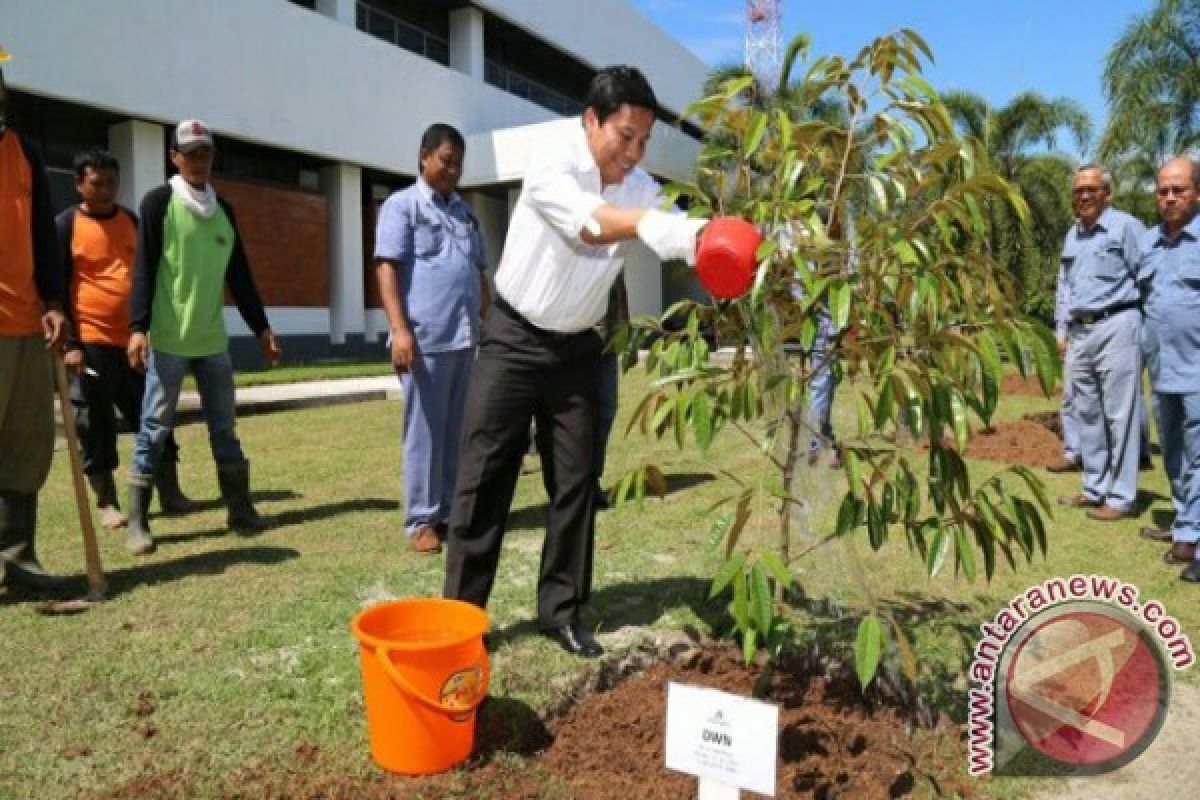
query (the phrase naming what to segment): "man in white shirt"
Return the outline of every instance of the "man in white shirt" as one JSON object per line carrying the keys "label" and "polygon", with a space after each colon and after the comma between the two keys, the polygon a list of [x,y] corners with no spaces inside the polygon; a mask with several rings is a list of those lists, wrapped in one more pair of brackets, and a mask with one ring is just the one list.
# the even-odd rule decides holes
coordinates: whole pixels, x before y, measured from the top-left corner
{"label": "man in white shirt", "polygon": [[656,182],[639,168],[655,119],[657,101],[645,77],[635,68],[619,66],[602,69],[591,83],[580,127],[546,149],[527,170],[495,279],[496,298],[482,331],[479,352],[470,383],[455,496],[449,521],[445,595],[485,607],[494,581],[503,536],[531,420],[535,420],[544,482],[550,500],[538,588],[538,626],[570,653],[591,659],[604,651],[580,622],[580,610],[590,594],[594,524],[592,444],[597,365],[604,343],[593,328],[605,314],[609,292],[622,267],[629,242],[638,237],[662,259],[695,260],[696,236],[706,221],[660,210],[664,203]]}

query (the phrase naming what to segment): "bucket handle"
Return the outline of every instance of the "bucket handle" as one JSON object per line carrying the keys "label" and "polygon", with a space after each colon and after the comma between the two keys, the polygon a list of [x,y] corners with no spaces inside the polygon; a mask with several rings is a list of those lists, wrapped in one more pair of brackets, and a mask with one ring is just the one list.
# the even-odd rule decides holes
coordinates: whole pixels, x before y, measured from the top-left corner
{"label": "bucket handle", "polygon": [[467,707],[455,707],[449,706],[425,695],[415,688],[396,667],[389,656],[395,648],[377,647],[376,655],[385,672],[403,691],[416,699],[429,708],[433,710],[449,716],[459,715],[469,712],[474,712],[486,697],[490,679],[490,668],[485,654],[482,665],[483,678],[481,687],[477,697]]}

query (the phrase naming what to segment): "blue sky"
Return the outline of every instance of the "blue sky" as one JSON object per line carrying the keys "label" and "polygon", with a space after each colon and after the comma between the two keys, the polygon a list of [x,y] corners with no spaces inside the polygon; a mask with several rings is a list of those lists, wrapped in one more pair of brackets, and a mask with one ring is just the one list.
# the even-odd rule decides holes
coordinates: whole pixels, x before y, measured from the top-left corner
{"label": "blue sky", "polygon": [[[1002,105],[1024,90],[1034,90],[1050,97],[1066,96],[1081,102],[1092,116],[1098,134],[1105,120],[1105,104],[1100,82],[1106,52],[1133,17],[1152,9],[1154,0],[869,0],[783,0],[783,45],[801,30],[812,37],[813,53],[852,54],[876,35],[904,27],[913,28],[929,42],[936,60],[925,76],[939,89],[968,89],[983,95],[992,105]],[[743,60],[743,0],[630,0],[635,7],[711,65]]]}

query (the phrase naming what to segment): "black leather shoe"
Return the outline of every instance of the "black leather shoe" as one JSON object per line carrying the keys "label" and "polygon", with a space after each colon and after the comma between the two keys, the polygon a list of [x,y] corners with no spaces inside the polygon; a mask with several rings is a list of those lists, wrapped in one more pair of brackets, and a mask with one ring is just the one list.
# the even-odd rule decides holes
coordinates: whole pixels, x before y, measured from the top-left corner
{"label": "black leather shoe", "polygon": [[1184,582],[1200,583],[1200,560],[1195,560],[1183,570],[1180,577]]}
{"label": "black leather shoe", "polygon": [[598,483],[594,485],[593,494],[593,504],[595,509],[599,511],[603,510],[607,510],[611,508],[611,501],[606,491]]}
{"label": "black leather shoe", "polygon": [[559,627],[542,630],[542,634],[554,641],[568,653],[583,658],[596,658],[604,653],[603,648],[586,629],[578,625],[565,625]]}

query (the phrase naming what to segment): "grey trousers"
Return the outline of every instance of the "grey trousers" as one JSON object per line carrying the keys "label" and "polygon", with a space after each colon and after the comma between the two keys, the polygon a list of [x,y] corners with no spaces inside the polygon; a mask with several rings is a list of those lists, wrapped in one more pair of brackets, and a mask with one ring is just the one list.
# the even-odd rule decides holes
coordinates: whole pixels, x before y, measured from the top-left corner
{"label": "grey trousers", "polygon": [[36,494],[45,482],[51,464],[54,442],[54,420],[52,363],[41,333],[25,336],[0,336],[0,490],[16,492],[22,494]]}
{"label": "grey trousers", "polygon": [[1074,406],[1079,422],[1080,452],[1083,470],[1083,494],[1090,499],[1101,502],[1121,511],[1131,511],[1136,497],[1141,433],[1138,406],[1142,365],[1140,342],[1141,319],[1139,310],[1131,309],[1089,325],[1074,323],[1069,328],[1069,355],[1071,378],[1074,385]]}

